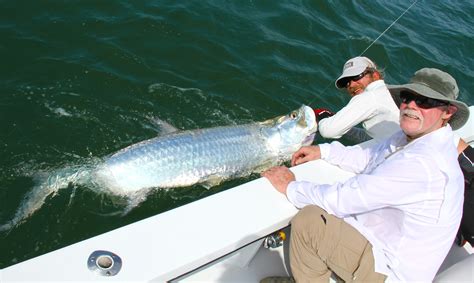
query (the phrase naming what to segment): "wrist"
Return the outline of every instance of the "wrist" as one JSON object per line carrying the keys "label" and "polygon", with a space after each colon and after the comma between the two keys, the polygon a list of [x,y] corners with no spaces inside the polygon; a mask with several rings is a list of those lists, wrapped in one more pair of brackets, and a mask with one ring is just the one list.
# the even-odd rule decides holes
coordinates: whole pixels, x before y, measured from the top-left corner
{"label": "wrist", "polygon": [[318,122],[323,119],[326,118],[330,117],[334,115],[334,113],[329,110],[325,108],[315,108],[317,109],[313,109],[315,114],[316,120],[316,122]]}

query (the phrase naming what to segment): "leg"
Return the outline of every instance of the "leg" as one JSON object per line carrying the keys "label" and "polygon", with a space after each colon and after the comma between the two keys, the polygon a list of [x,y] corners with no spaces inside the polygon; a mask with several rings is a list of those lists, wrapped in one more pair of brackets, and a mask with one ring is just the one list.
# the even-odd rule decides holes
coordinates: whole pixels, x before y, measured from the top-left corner
{"label": "leg", "polygon": [[320,208],[316,206],[306,206],[292,219],[291,224],[290,260],[291,269],[294,277],[297,282],[328,282],[331,272],[323,259],[321,259],[318,253],[319,247],[324,237],[325,231],[325,220],[321,217],[322,213]]}
{"label": "leg", "polygon": [[[290,259],[292,272],[297,282],[328,282],[332,272],[334,272],[346,282],[351,282],[355,281],[364,282],[384,282],[385,276],[374,272],[373,256],[371,246],[365,238],[355,229],[341,219],[328,214],[322,209],[314,205],[303,208],[292,220],[292,230],[290,248]],[[370,276],[374,273],[375,277]]]}

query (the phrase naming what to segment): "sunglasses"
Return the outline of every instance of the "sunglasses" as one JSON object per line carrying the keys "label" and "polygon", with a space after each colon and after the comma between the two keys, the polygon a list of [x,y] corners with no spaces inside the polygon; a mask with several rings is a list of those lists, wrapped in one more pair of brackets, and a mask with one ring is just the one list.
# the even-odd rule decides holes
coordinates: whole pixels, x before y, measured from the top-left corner
{"label": "sunglasses", "polygon": [[358,75],[350,77],[345,78],[345,80],[341,82],[341,84],[346,86],[346,89],[349,86],[351,81],[353,81],[355,82],[360,80],[368,74],[373,72],[369,71],[371,70],[365,70],[365,71]]}
{"label": "sunglasses", "polygon": [[434,99],[415,94],[407,91],[401,91],[400,94],[400,99],[402,103],[409,104],[412,100],[416,103],[418,107],[426,109],[442,106],[448,106],[449,102]]}

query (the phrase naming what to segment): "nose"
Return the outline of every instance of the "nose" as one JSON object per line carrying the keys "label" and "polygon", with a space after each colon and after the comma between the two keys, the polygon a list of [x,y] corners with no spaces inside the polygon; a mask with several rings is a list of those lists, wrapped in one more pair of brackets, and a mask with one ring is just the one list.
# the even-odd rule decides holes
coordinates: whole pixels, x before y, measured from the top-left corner
{"label": "nose", "polygon": [[415,102],[414,100],[410,100],[408,103],[404,102],[400,104],[400,108],[404,108],[402,109],[409,108],[418,108],[418,106]]}
{"label": "nose", "polygon": [[408,106],[411,108],[417,107],[417,103],[416,105],[415,100],[412,100],[408,102],[407,105]]}

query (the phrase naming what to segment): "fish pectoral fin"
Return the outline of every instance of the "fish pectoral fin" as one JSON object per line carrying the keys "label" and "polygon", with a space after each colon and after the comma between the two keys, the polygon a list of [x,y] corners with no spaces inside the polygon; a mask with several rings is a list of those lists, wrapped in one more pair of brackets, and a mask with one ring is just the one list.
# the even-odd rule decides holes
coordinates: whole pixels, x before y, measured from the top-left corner
{"label": "fish pectoral fin", "polygon": [[265,162],[264,162],[257,167],[253,170],[253,173],[260,173],[270,168],[279,164],[280,163],[275,161],[277,160],[269,160]]}
{"label": "fish pectoral fin", "polygon": [[223,178],[220,176],[216,175],[211,175],[207,180],[200,184],[207,189],[211,189],[210,188],[218,185],[222,182]]}

